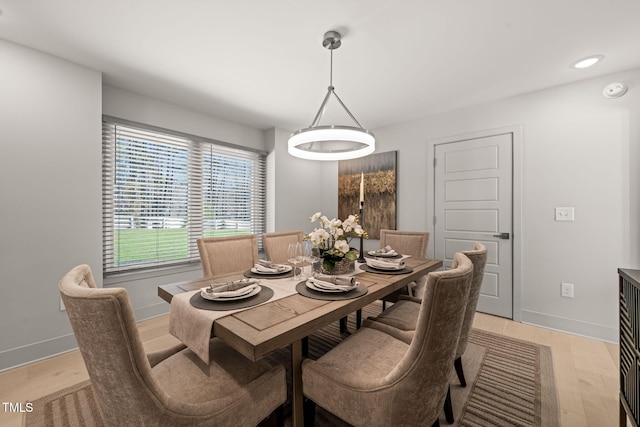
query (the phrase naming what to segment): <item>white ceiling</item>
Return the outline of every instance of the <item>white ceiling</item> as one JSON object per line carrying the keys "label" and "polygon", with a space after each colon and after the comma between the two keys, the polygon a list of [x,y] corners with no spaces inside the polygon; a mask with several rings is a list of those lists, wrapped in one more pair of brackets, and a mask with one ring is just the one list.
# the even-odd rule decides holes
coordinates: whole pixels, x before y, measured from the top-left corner
{"label": "white ceiling", "polygon": [[[330,53],[321,44],[325,31],[337,30],[343,33],[342,47],[334,52],[334,84],[336,92],[363,126],[373,129],[433,114],[640,66],[640,0],[368,0],[0,0],[0,37],[102,71],[105,83],[257,128],[277,127],[293,130],[310,125],[328,87]],[[593,54],[605,54],[605,60],[588,70],[571,69],[571,62]],[[323,124],[351,124],[333,100]]]}

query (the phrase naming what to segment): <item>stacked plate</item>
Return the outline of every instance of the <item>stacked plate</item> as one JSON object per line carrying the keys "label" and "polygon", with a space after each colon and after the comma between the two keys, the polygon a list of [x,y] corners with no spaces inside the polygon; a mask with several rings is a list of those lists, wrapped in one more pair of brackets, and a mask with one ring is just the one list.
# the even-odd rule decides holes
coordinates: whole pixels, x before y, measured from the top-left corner
{"label": "stacked plate", "polygon": [[366,258],[366,264],[370,267],[379,270],[393,271],[396,270],[402,270],[405,268],[405,264],[403,260],[396,261],[374,258]]}
{"label": "stacked plate", "polygon": [[336,278],[328,280],[321,280],[317,278],[309,278],[305,283],[307,288],[320,292],[328,292],[341,293],[348,292],[352,290],[357,288],[358,282],[353,278]]}
{"label": "stacked plate", "polygon": [[261,260],[253,266],[250,271],[255,274],[264,275],[276,275],[285,274],[291,271],[292,267],[290,265],[278,264],[267,261]]}
{"label": "stacked plate", "polygon": [[218,286],[212,285],[209,287],[201,288],[201,296],[205,299],[213,301],[234,301],[249,298],[260,293],[261,289],[260,285],[255,281],[248,281],[245,280],[222,284]]}
{"label": "stacked plate", "polygon": [[369,251],[368,253],[370,256],[387,258],[391,258],[398,257],[399,253],[393,249],[393,248],[388,245],[383,248],[373,251]]}

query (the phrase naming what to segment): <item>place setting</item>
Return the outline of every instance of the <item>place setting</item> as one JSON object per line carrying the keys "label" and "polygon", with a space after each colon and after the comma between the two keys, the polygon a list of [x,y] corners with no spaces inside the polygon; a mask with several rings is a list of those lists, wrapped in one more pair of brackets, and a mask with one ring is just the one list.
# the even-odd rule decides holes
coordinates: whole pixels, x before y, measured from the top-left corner
{"label": "place setting", "polygon": [[375,250],[368,251],[365,255],[365,258],[369,258],[373,257],[375,258],[398,259],[402,259],[403,255],[399,253],[390,246],[386,245],[385,247]]}
{"label": "place setting", "polygon": [[248,278],[274,279],[279,278],[293,277],[293,276],[301,273],[301,269],[298,267],[292,267],[291,265],[275,263],[269,260],[259,259],[252,268],[244,272],[244,276]]}
{"label": "place setting", "polygon": [[311,298],[325,300],[343,300],[355,298],[364,295],[368,292],[368,288],[359,282],[353,277],[339,276],[315,273],[313,276],[304,281],[299,282],[296,286],[296,291],[301,295]]}
{"label": "place setting", "polygon": [[365,257],[365,263],[360,265],[359,269],[369,272],[379,274],[404,274],[412,272],[412,268],[407,266],[400,254],[400,258],[386,257]]}
{"label": "place setting", "polygon": [[249,307],[268,301],[274,295],[274,291],[270,288],[261,284],[258,280],[245,278],[239,280],[228,282],[211,283],[208,287],[203,287],[190,298],[191,306],[201,309],[217,311],[231,310]]}

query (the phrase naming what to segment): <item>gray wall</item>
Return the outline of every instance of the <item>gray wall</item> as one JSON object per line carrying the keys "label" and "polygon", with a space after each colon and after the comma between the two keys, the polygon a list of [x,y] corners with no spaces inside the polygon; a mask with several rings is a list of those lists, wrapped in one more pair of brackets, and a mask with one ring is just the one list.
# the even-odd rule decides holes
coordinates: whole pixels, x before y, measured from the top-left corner
{"label": "gray wall", "polygon": [[265,150],[265,136],[263,131],[201,114],[117,88],[102,85],[100,73],[35,50],[0,40],[0,176],[0,223],[2,227],[0,242],[0,371],[75,348],[76,344],[65,312],[61,311],[57,282],[73,266],[83,263],[90,264],[99,286],[118,286],[127,288],[137,319],[144,319],[168,312],[168,304],[157,297],[157,285],[201,277],[201,265],[141,274],[126,274],[102,279],[101,118],[104,114],[176,130],[261,150]]}
{"label": "gray wall", "polygon": [[48,356],[75,346],[66,313],[61,311],[57,283],[64,273],[77,264],[87,263],[98,273],[97,282],[101,283],[102,250],[101,245],[101,73],[17,45],[0,40],[0,212],[0,290],[0,369]]}

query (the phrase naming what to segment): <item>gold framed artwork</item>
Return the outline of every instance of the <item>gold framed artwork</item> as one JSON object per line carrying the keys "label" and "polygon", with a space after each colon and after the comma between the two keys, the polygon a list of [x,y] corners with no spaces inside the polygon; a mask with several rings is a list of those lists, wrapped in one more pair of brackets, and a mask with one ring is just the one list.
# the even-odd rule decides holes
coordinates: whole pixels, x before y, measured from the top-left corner
{"label": "gold framed artwork", "polygon": [[359,212],[360,202],[360,186],[363,182],[364,203],[363,226],[370,239],[379,239],[381,229],[396,229],[396,175],[397,151],[379,153],[352,160],[343,160],[338,162],[338,218],[345,218],[351,214]]}

